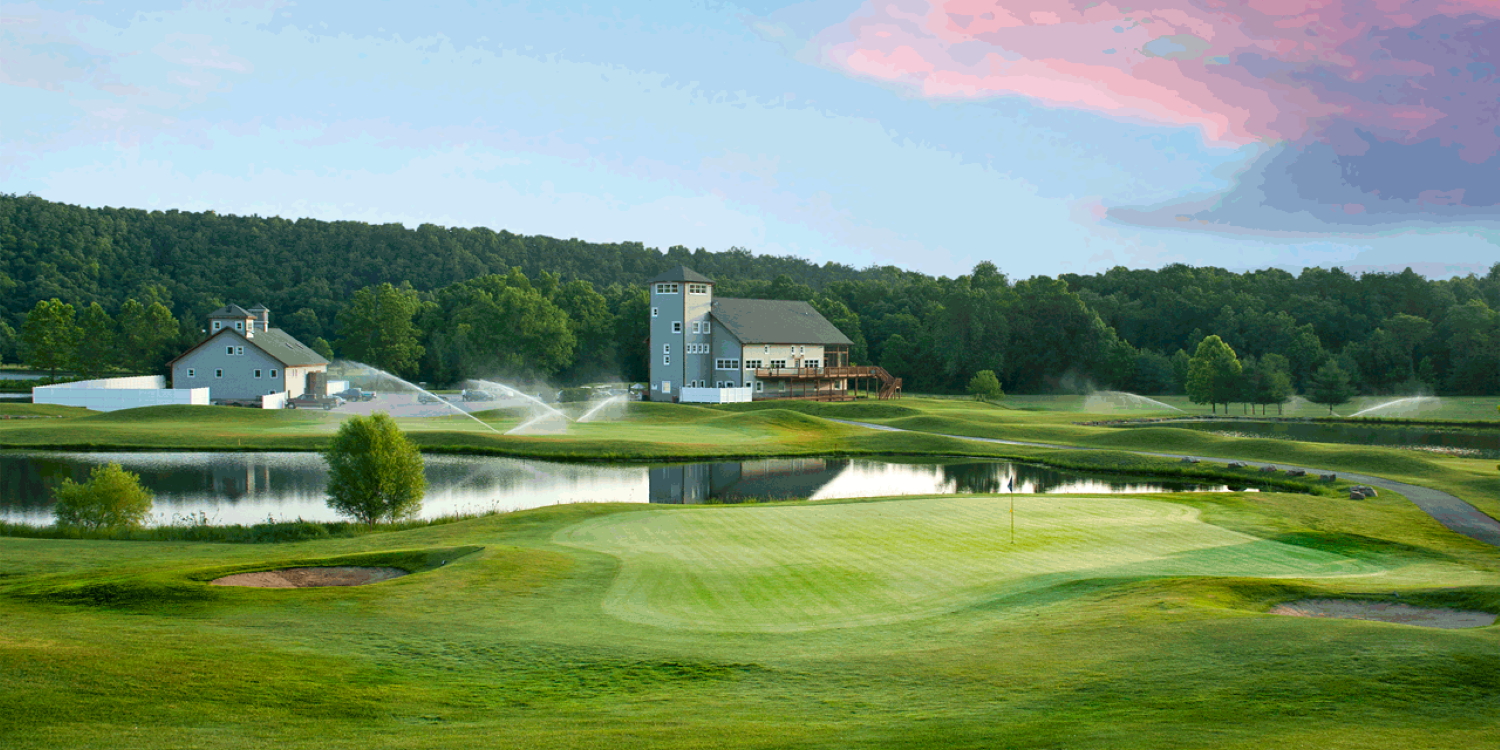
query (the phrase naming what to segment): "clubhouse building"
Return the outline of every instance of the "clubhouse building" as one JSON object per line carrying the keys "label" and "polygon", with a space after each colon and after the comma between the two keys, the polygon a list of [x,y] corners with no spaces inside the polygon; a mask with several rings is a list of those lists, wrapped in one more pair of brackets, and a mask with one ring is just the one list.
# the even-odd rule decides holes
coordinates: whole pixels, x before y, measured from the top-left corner
{"label": "clubhouse building", "polygon": [[849,360],[850,340],[805,301],[714,298],[715,281],[683,266],[648,280],[650,292],[650,401],[713,403],[781,398],[817,400],[852,400],[861,390],[883,399],[900,397],[901,381],[878,367],[852,365]]}

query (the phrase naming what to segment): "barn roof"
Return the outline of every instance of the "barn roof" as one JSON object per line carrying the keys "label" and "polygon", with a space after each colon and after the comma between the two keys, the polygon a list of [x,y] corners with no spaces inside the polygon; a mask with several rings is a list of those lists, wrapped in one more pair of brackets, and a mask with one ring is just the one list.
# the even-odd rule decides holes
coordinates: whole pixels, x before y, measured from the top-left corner
{"label": "barn roof", "polygon": [[798,301],[720,298],[712,302],[711,313],[714,319],[743,344],[757,343],[849,345],[853,342],[807,302]]}

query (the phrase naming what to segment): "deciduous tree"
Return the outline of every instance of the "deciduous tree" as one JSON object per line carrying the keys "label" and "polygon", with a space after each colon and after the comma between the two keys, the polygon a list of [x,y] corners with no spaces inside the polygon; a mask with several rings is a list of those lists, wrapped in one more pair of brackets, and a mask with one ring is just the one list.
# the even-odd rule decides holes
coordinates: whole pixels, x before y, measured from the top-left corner
{"label": "deciduous tree", "polygon": [[323,456],[329,467],[328,506],[338,512],[371,526],[383,520],[397,520],[419,512],[426,487],[422,455],[387,414],[378,412],[367,417],[354,416],[343,422]]}
{"label": "deciduous tree", "polygon": [[1242,366],[1233,349],[1217,335],[1209,335],[1201,341],[1189,363],[1186,388],[1189,399],[1195,403],[1211,403],[1216,414],[1217,403],[1225,403],[1227,412],[1228,405],[1236,396],[1239,387],[1238,380],[1242,371]]}
{"label": "deciduous tree", "polygon": [[420,343],[420,332],[414,322],[421,305],[416,291],[407,285],[398,288],[389,282],[356,291],[348,306],[337,314],[339,335],[338,348],[343,356],[406,377],[414,377],[425,348]]}
{"label": "deciduous tree", "polygon": [[115,320],[95,301],[78,316],[79,339],[74,351],[73,363],[76,370],[85,377],[98,377],[111,368],[120,364],[124,356],[119,340]]}
{"label": "deciduous tree", "polygon": [[968,389],[970,394],[974,395],[977,400],[996,400],[1003,397],[1004,393],[1000,383],[994,372],[990,370],[980,370],[968,381]]}
{"label": "deciduous tree", "polygon": [[56,379],[57,370],[71,365],[82,331],[75,322],[76,312],[73,306],[53,298],[38,301],[28,315],[21,328],[21,337],[25,360],[30,366],[49,372],[49,377]]}
{"label": "deciduous tree", "polygon": [[88,482],[80,484],[66,478],[54,493],[55,503],[53,509],[55,521],[58,526],[78,527],[88,529],[136,528],[140,526],[149,515],[153,505],[153,495],[142,486],[138,475],[124,470],[117,462],[93,468]]}

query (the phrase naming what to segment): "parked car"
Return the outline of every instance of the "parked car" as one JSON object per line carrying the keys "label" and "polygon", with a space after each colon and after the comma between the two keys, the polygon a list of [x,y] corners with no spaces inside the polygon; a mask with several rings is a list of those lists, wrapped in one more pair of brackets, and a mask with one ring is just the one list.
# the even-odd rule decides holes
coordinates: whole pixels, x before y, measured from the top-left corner
{"label": "parked car", "polygon": [[496,398],[487,391],[481,390],[464,390],[462,393],[462,399],[465,401],[492,401]]}
{"label": "parked car", "polygon": [[347,402],[339,396],[319,396],[311,394],[304,394],[287,401],[287,408],[297,409],[302,408],[321,408],[327,411],[343,405]]}
{"label": "parked car", "polygon": [[437,395],[426,392],[420,392],[417,398],[418,404],[425,404],[444,403],[444,399]]}
{"label": "parked car", "polygon": [[348,401],[353,402],[357,401],[366,402],[372,401],[376,398],[378,394],[372,391],[365,391],[359,388],[350,388],[335,395]]}

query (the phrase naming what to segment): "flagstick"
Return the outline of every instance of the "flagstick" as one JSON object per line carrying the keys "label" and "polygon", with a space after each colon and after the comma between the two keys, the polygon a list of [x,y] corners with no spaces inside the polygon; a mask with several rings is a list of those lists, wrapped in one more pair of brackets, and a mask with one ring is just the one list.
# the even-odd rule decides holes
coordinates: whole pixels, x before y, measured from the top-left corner
{"label": "flagstick", "polygon": [[1014,544],[1015,530],[1014,492],[1014,479],[1012,478],[1010,482],[1010,507],[1011,543]]}

